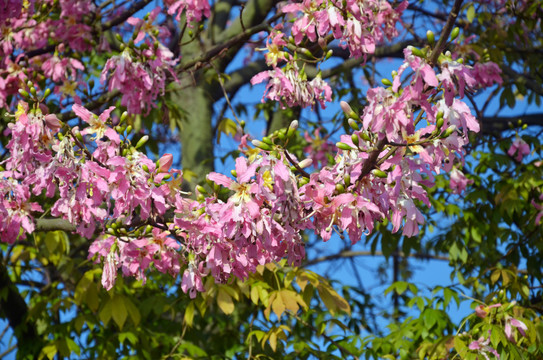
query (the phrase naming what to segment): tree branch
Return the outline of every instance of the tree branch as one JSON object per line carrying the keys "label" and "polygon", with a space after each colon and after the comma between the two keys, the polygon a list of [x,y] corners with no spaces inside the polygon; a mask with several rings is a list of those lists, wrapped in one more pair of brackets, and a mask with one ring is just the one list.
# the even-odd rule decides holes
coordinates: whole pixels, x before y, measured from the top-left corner
{"label": "tree branch", "polygon": [[447,19],[447,21],[442,31],[439,39],[434,49],[429,58],[428,62],[432,65],[436,64],[439,56],[444,50],[449,37],[458,16],[462,2],[464,0],[456,0]]}
{"label": "tree branch", "polygon": [[68,220],[53,218],[43,218],[36,220],[36,231],[52,231],[61,230],[69,232],[72,232],[76,230],[76,226],[67,221]]}

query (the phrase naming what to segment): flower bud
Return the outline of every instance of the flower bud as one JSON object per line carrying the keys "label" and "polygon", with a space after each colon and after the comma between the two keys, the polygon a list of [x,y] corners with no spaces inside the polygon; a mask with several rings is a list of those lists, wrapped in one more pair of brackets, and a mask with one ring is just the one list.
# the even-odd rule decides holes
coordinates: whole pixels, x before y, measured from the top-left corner
{"label": "flower bud", "polygon": [[20,95],[22,95],[24,97],[29,97],[29,93],[23,89],[19,89],[18,91]]}
{"label": "flower bud", "polygon": [[268,137],[266,136],[262,138],[262,141],[265,143],[269,145],[273,145],[273,143],[271,139]]}
{"label": "flower bud", "polygon": [[46,88],[48,89],[45,89],[43,97],[43,99],[47,98],[51,93],[51,89],[50,88]]}
{"label": "flower bud", "polygon": [[342,193],[345,192],[345,188],[344,188],[343,184],[338,183],[335,185],[335,189],[338,193]]}
{"label": "flower bud", "polygon": [[372,173],[376,176],[380,178],[386,178],[388,177],[387,173],[379,169],[374,169],[373,171],[372,169]]}
{"label": "flower bud", "polygon": [[298,120],[293,120],[290,124],[286,135],[290,138],[298,128],[299,122],[298,124]]}
{"label": "flower bud", "polygon": [[173,155],[168,153],[165,153],[158,161],[158,171],[161,172],[167,172],[170,168],[172,166],[173,160]]}
{"label": "flower bud", "polygon": [[268,145],[258,140],[253,140],[252,143],[255,147],[259,148],[266,151],[270,151],[271,149],[272,148]]}
{"label": "flower bud", "polygon": [[207,193],[206,189],[202,186],[201,185],[197,185],[196,188],[197,191],[201,194],[207,194]]}
{"label": "flower bud", "polygon": [[354,145],[358,146],[359,142],[359,138],[357,134],[352,134],[351,137],[351,139]]}
{"label": "flower bud", "polygon": [[362,139],[366,141],[370,141],[371,140],[367,132],[364,131],[360,133],[360,135],[362,138]]}
{"label": "flower bud", "polygon": [[457,129],[455,125],[451,125],[442,133],[440,137],[443,138],[445,138],[451,135]]}
{"label": "flower bud", "polygon": [[360,129],[358,124],[354,119],[350,118],[349,117],[348,122],[349,126],[354,130],[358,130]]}
{"label": "flower bud", "polygon": [[426,34],[427,39],[429,44],[433,46],[435,43],[435,37],[434,33],[430,30],[428,30]]}
{"label": "flower bud", "polygon": [[337,142],[336,144],[336,148],[337,147],[342,150],[347,150],[345,151],[353,150],[353,148],[349,145],[345,143],[341,142]]}
{"label": "flower bud", "polygon": [[126,129],[127,134],[131,133],[133,129],[132,125],[128,125]]}
{"label": "flower bud", "polygon": [[237,178],[237,171],[235,170],[231,170],[232,177],[233,176]]}
{"label": "flower bud", "polygon": [[44,119],[46,124],[53,132],[57,132],[62,126],[62,124],[55,114],[47,114]]}
{"label": "flower bud", "polygon": [[346,116],[349,118],[357,119],[359,116],[355,113],[347,102],[343,101],[341,101],[340,104],[341,107]]}
{"label": "flower bud", "polygon": [[309,158],[307,158],[305,159],[300,162],[299,162],[298,166],[303,169],[304,168],[305,168],[311,165],[313,160]]}
{"label": "flower bud", "polygon": [[392,84],[392,83],[389,79],[385,78],[384,78],[382,79],[381,80],[382,84],[386,86],[391,86]]}
{"label": "flower bud", "polygon": [[450,37],[450,41],[454,41],[458,36],[460,32],[460,31],[459,27],[455,27],[452,31]]}
{"label": "flower bud", "polygon": [[436,129],[441,129],[442,125],[443,127],[444,121],[443,112],[439,112],[437,115],[436,120]]}
{"label": "flower bud", "polygon": [[128,116],[128,112],[126,111],[124,111],[121,115],[120,119],[120,123],[124,122]]}
{"label": "flower bud", "polygon": [[410,47],[411,53],[416,56],[423,58],[424,56],[423,52],[419,49],[417,47],[411,46]]}
{"label": "flower bud", "polygon": [[144,164],[141,166],[144,171],[148,173],[149,173],[149,169],[147,165],[145,164]]}
{"label": "flower bud", "polygon": [[350,184],[351,179],[350,175],[346,173],[344,176],[344,182],[346,186],[349,186]]}
{"label": "flower bud", "polygon": [[308,183],[309,183],[309,179],[305,177],[302,177],[299,181],[300,186],[302,186]]}
{"label": "flower bud", "polygon": [[149,136],[147,135],[145,135],[140,138],[135,147],[137,149],[141,147],[149,140]]}

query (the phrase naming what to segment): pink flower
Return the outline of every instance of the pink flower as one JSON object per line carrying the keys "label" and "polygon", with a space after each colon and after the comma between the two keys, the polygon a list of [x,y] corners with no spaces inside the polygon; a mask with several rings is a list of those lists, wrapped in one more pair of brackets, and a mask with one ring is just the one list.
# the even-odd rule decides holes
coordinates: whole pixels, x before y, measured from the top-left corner
{"label": "pink flower", "polygon": [[528,144],[521,138],[518,135],[513,142],[507,153],[508,155],[512,157],[516,154],[514,158],[517,162],[521,162],[524,156],[526,156],[530,154],[530,148]]}
{"label": "pink flower", "polygon": [[108,136],[111,140],[118,139],[119,135],[112,129],[107,126],[106,122],[109,118],[111,113],[115,108],[114,106],[110,107],[103,112],[98,116],[94,114],[82,106],[78,104],[73,104],[72,109],[76,115],[89,124],[89,127],[85,128],[81,133],[82,135],[91,134],[95,135],[92,139],[100,139],[105,136]]}
{"label": "pink flower", "polygon": [[508,340],[514,343],[516,343],[516,341],[513,335],[512,331],[512,327],[515,327],[519,331],[522,336],[526,337],[527,326],[521,321],[506,315],[505,329],[504,329],[506,336]]}
{"label": "pink flower", "polygon": [[208,0],[165,0],[165,4],[167,5],[168,9],[168,14],[172,15],[176,13],[176,20],[180,20],[181,15],[185,10],[185,15],[187,19],[187,23],[189,27],[193,27],[195,25],[192,23],[201,21],[204,16],[209,18],[211,14],[211,10],[210,5]]}
{"label": "pink flower", "polygon": [[495,355],[499,360],[500,356],[495,349],[489,346],[490,342],[490,332],[489,330],[489,335],[487,339],[483,337],[481,337],[476,341],[471,342],[468,349],[476,351],[479,354],[485,357],[486,360],[490,360],[489,356],[488,355],[489,353]]}
{"label": "pink flower", "polygon": [[485,318],[488,314],[490,310],[490,309],[495,308],[501,307],[501,303],[496,303],[498,304],[493,304],[489,306],[483,305],[478,305],[475,310],[476,315],[480,318]]}
{"label": "pink flower", "polygon": [[450,187],[453,191],[453,193],[460,194],[464,191],[467,185],[473,183],[473,180],[467,179],[463,173],[455,168],[451,170],[450,177]]}

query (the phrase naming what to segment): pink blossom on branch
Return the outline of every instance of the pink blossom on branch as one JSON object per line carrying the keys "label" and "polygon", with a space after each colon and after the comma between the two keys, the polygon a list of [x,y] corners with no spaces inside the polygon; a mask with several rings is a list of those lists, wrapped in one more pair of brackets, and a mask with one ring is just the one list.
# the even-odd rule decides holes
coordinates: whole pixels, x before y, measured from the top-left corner
{"label": "pink blossom on branch", "polygon": [[189,27],[193,27],[195,25],[192,23],[201,21],[203,17],[209,18],[211,14],[211,10],[210,5],[208,0],[166,0],[164,1],[168,9],[168,14],[172,15],[176,13],[176,20],[180,20],[183,13],[186,17],[187,23]]}

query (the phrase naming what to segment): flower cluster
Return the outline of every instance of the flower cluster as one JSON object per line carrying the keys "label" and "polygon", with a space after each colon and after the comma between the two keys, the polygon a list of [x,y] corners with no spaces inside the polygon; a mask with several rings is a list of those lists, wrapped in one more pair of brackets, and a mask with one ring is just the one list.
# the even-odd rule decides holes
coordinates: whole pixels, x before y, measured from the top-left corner
{"label": "flower cluster", "polygon": [[374,52],[377,43],[383,42],[385,38],[391,39],[399,35],[395,25],[400,22],[401,13],[407,8],[408,2],[404,1],[393,9],[389,2],[384,0],[373,0],[369,1],[351,0],[342,2],[325,0],[312,1],[305,0],[300,3],[286,5],[282,7],[282,12],[294,15],[296,19],[292,27],[292,33],[296,44],[300,44],[302,40],[306,38],[314,42],[332,33],[334,38],[340,41],[341,46],[348,47],[352,57],[361,57]]}
{"label": "flower cluster", "polygon": [[108,87],[110,91],[119,90],[123,95],[120,103],[131,113],[138,114],[142,112],[149,112],[154,100],[160,95],[164,93],[168,73],[175,79],[173,67],[177,61],[173,59],[173,54],[167,48],[160,44],[156,47],[149,41],[149,46],[138,54],[137,56],[146,60],[143,62],[138,61],[131,55],[131,51],[128,47],[119,55],[113,56],[108,59],[101,74],[100,80],[102,84],[108,81]]}
{"label": "flower cluster", "polygon": [[172,15],[176,13],[176,20],[179,21],[183,12],[186,17],[187,23],[189,27],[194,27],[194,23],[201,21],[203,17],[209,18],[211,14],[211,10],[210,5],[208,0],[165,0],[165,3],[168,8],[168,14]]}
{"label": "flower cluster", "polygon": [[298,106],[304,107],[313,106],[317,101],[325,109],[325,102],[331,101],[332,91],[329,85],[323,81],[320,75],[308,81],[306,76],[301,74],[295,62],[282,69],[277,67],[273,70],[260,72],[251,79],[251,85],[258,84],[268,79],[268,81],[262,101],[264,102],[264,98],[280,102],[283,108],[287,107]]}

